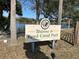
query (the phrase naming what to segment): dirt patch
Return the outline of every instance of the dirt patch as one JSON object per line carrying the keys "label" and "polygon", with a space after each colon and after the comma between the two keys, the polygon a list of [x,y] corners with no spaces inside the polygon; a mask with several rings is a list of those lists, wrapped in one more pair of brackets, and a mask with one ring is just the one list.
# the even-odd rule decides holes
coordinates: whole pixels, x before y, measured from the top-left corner
{"label": "dirt patch", "polygon": [[58,59],[79,59],[79,46],[73,46],[69,44],[64,41],[60,40],[61,41],[57,41],[56,47],[53,49],[52,49],[49,47],[50,43],[51,42],[40,42],[36,43],[36,48],[37,48],[35,53],[32,53],[31,50],[31,44],[30,43],[28,44],[24,43],[24,41],[25,40],[22,39],[18,40],[18,45],[16,46],[12,46],[14,47],[8,46],[8,45],[3,43],[3,41],[0,41],[0,59],[55,59],[53,58]]}

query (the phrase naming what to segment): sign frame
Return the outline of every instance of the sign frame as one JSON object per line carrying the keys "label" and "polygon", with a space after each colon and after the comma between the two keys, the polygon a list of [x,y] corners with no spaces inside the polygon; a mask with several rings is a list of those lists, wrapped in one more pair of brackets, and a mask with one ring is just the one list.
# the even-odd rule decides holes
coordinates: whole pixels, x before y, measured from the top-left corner
{"label": "sign frame", "polygon": [[[47,31],[50,30],[51,26],[52,28],[59,27],[57,29],[53,29],[54,30],[53,33],[54,33],[54,31],[56,32],[59,31],[59,36],[60,36],[60,32],[61,32],[61,25],[51,25],[49,27],[50,27],[49,29],[47,29],[45,30],[41,28],[41,26],[40,25],[25,25],[25,39],[26,39],[26,43],[31,43],[31,42],[38,42],[38,41],[51,41],[51,40],[60,40],[60,37],[59,37],[59,39],[55,39],[54,37],[52,37],[51,38],[49,37],[49,39],[48,38],[45,38],[45,40],[43,39],[43,40],[39,40],[39,38],[36,38],[35,37],[34,38],[31,35],[36,34],[34,31],[34,28],[36,30],[36,29],[39,29],[44,31]],[[28,27],[32,27],[32,28],[30,28],[29,32],[30,31],[29,34],[31,34],[31,35],[28,35],[28,31],[27,31]],[[50,34],[50,33],[45,33],[45,34]],[[31,33],[30,32],[33,32],[33,34]],[[42,39],[41,37],[40,39]],[[55,35],[53,34],[53,35]],[[32,26],[33,26],[33,27]],[[52,30],[52,29],[51,29]],[[41,33],[42,34],[42,33]],[[43,33],[44,34],[44,33]]]}

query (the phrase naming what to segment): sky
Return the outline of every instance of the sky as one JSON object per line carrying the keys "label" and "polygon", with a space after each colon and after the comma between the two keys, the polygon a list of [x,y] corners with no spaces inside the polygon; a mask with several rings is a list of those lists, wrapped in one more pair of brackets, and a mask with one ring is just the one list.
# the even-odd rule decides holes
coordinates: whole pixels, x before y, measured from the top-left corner
{"label": "sky", "polygon": [[[36,16],[36,13],[35,12],[28,9],[26,10],[23,9],[22,12],[23,12],[23,16],[21,16],[22,17],[30,18],[34,18],[35,20]],[[7,17],[8,16],[8,12],[4,11],[3,12],[3,16]],[[20,17],[20,16],[16,15],[18,16],[15,17]]]}
{"label": "sky", "polygon": [[[36,12],[30,9],[30,7],[27,6],[30,6],[31,4],[28,3],[29,5],[24,5],[23,3],[20,4],[22,5],[22,13],[24,14],[21,16],[16,15],[16,17],[25,17],[25,18],[33,18],[36,19]],[[3,11],[3,16],[7,17],[8,16],[8,12],[5,11]],[[40,18],[43,18],[43,15],[40,16]],[[28,7],[28,8],[27,8]]]}

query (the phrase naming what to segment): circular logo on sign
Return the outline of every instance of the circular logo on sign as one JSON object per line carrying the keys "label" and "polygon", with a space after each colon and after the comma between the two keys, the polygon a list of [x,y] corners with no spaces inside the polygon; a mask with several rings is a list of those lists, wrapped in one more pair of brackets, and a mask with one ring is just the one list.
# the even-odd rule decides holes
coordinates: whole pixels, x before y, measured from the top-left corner
{"label": "circular logo on sign", "polygon": [[47,18],[45,18],[41,20],[40,24],[42,28],[43,30],[44,28],[44,30],[49,28],[50,22]]}

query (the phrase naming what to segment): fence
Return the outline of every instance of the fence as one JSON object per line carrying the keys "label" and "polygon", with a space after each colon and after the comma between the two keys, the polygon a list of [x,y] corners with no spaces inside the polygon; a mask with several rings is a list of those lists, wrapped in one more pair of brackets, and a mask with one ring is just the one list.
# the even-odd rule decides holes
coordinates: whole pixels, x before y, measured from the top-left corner
{"label": "fence", "polygon": [[61,39],[73,45],[74,45],[74,39],[75,41],[74,32],[74,28],[69,28],[71,29],[62,29],[61,34]]}

